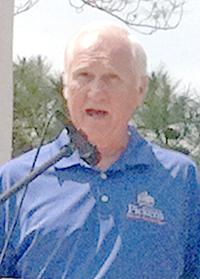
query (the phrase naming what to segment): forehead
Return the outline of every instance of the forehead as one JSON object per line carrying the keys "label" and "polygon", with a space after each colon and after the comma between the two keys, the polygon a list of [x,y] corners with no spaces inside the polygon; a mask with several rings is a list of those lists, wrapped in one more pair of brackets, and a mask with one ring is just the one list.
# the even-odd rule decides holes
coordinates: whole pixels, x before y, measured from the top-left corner
{"label": "forehead", "polygon": [[118,66],[122,66],[126,65],[131,67],[133,60],[133,55],[130,43],[124,31],[118,29],[119,33],[113,32],[113,35],[110,30],[110,32],[101,32],[97,30],[92,31],[83,33],[75,40],[71,54],[70,64],[73,64],[82,60],[87,59],[99,59],[103,58],[113,62],[113,64],[117,63]]}

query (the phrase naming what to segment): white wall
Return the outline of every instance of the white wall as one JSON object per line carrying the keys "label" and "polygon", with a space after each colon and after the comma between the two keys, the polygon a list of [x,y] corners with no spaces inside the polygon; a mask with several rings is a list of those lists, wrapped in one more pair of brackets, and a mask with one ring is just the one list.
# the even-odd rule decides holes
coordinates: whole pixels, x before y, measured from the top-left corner
{"label": "white wall", "polygon": [[13,26],[13,10],[14,0],[0,0],[0,164],[1,164],[11,158],[12,138],[12,134],[13,102],[13,92],[12,69],[12,48]]}

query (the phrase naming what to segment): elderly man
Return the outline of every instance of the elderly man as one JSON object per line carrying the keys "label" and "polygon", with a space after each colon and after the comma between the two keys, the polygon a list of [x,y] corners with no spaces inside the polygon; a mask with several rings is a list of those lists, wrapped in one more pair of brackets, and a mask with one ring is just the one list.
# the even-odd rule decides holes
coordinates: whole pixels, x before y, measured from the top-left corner
{"label": "elderly man", "polygon": [[[199,278],[199,196],[200,176],[196,166],[189,158],[184,155],[155,146],[146,142],[128,122],[133,111],[142,103],[147,82],[145,72],[146,60],[144,51],[136,39],[128,35],[126,31],[113,24],[92,24],[91,27],[83,28],[70,41],[66,51],[65,72],[65,91],[70,117],[76,128],[82,130],[86,135],[89,142],[96,146],[100,154],[100,162],[95,166],[91,166],[81,159],[77,151],[57,163],[29,185],[5,253],[3,263],[9,270],[6,275],[29,279],[38,278],[71,278],[95,279],[112,278],[159,279]],[[3,192],[28,173],[35,154],[34,150],[6,164],[1,168],[1,186]],[[2,239],[8,233],[23,193],[19,192],[1,207],[1,221]],[[37,163],[37,167],[55,154],[69,141],[64,130],[56,140],[42,148]],[[10,254],[13,258],[13,263],[8,261]]]}

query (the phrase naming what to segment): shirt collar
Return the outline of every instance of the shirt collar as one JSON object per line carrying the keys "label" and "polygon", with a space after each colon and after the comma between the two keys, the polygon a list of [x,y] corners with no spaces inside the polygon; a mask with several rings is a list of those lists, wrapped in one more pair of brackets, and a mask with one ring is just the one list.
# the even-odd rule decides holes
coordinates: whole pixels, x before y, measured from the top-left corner
{"label": "shirt collar", "polygon": [[152,164],[153,163],[152,156],[153,155],[151,146],[146,140],[141,137],[134,126],[129,126],[130,139],[126,149],[125,150],[120,157],[119,160],[114,163],[110,166],[108,170],[112,171],[117,170],[122,170],[127,168],[128,167],[133,167],[137,165],[145,165],[147,166]]}
{"label": "shirt collar", "polygon": [[[119,160],[112,164],[108,169],[108,171],[114,171],[126,169],[128,167],[132,167],[136,165],[148,165],[152,164],[152,158],[153,152],[150,144],[140,136],[135,127],[129,125],[130,138],[129,142],[125,150],[120,157]],[[75,165],[79,164],[88,168],[91,168],[91,166],[81,159],[77,150],[68,158],[62,158],[59,162],[55,164],[55,168],[60,169],[69,167]],[[67,130],[65,128],[52,146],[51,152],[51,156],[55,155],[63,146],[69,143],[69,138],[67,134]]]}

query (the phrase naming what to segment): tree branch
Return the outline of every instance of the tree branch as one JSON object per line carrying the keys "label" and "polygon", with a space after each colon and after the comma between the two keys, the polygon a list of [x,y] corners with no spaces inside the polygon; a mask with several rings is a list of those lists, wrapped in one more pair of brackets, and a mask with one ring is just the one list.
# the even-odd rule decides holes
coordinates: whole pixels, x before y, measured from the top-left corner
{"label": "tree branch", "polygon": [[133,29],[141,33],[147,34],[151,34],[158,30],[163,30],[174,29],[180,24],[183,14],[183,8],[187,0],[166,0],[162,1],[152,0],[95,0],[69,0],[70,5],[74,7],[78,12],[82,11],[85,5],[95,8],[107,13],[123,22],[128,26]]}
{"label": "tree branch", "polygon": [[[129,27],[141,33],[146,34],[151,34],[158,30],[163,30],[174,29],[180,24],[183,14],[183,8],[187,0],[69,0],[69,4],[76,9],[77,13],[82,12],[85,5],[95,8],[108,14],[116,18],[124,23]],[[31,9],[37,2],[38,4],[39,0],[15,0],[17,2],[21,1],[21,4],[15,4],[14,16]]]}
{"label": "tree branch", "polygon": [[39,2],[39,0],[35,0],[31,1],[33,0],[30,0],[26,1],[23,5],[23,3],[15,5],[14,8],[14,15],[17,15],[30,9],[37,3]]}

